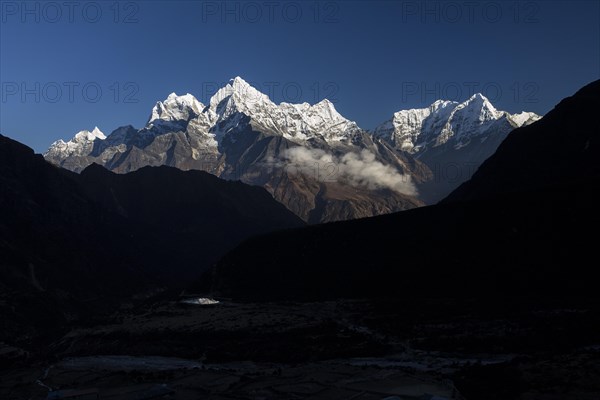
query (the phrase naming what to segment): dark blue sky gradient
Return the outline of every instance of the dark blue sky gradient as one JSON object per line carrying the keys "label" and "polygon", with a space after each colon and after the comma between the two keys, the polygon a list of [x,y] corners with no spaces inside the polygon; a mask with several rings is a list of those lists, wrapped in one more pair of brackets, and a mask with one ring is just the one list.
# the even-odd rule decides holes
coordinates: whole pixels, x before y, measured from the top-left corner
{"label": "dark blue sky gradient", "polygon": [[0,133],[26,143],[40,153],[56,138],[68,139],[77,131],[98,126],[107,134],[120,125],[143,126],[155,101],[165,99],[170,92],[191,93],[205,103],[216,87],[239,75],[279,102],[316,102],[327,96],[342,115],[369,129],[391,117],[392,113],[401,109],[426,106],[437,99],[464,100],[475,91],[482,91],[498,108],[512,112],[524,110],[546,113],[561,99],[600,76],[600,1],[427,1],[336,1],[236,2],[206,1],[107,1],[49,2],[17,2],[1,1],[0,56],[0,80],[3,86],[0,101]]}

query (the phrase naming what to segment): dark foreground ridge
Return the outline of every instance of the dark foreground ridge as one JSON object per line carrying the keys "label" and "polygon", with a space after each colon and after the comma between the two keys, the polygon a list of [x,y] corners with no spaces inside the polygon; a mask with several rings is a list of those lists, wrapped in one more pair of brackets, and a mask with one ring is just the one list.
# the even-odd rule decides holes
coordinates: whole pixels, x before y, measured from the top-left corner
{"label": "dark foreground ridge", "polygon": [[600,81],[595,81],[560,103],[540,121],[512,132],[492,157],[486,161],[470,181],[464,184],[439,205],[368,219],[322,225],[250,239],[223,258],[216,268],[198,285],[205,289],[210,287],[215,295],[245,300],[328,299],[340,297],[454,297],[516,295],[597,295],[594,266],[587,261],[597,259],[595,230],[599,222],[598,202],[600,189],[600,122],[596,115],[600,105]]}
{"label": "dark foreground ridge", "polygon": [[145,168],[130,174],[116,175],[98,166],[91,166],[80,175],[52,166],[28,147],[0,135],[0,317],[3,327],[0,333],[0,341],[18,338],[27,343],[39,335],[47,339],[54,330],[58,332],[71,322],[97,314],[164,290],[183,287],[190,279],[195,278],[227,251],[247,237],[274,230],[302,226],[303,222],[270,196],[264,189],[237,182],[227,182],[201,171],[184,172],[171,167]]}

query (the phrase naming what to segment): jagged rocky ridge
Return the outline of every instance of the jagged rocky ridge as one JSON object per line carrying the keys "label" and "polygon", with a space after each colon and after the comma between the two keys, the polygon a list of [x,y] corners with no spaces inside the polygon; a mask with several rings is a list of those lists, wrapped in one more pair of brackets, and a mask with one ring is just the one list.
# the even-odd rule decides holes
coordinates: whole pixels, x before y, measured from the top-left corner
{"label": "jagged rocky ridge", "polygon": [[99,129],[81,132],[68,142],[60,140],[52,144],[44,156],[48,161],[77,172],[96,162],[115,172],[124,173],[146,166],[168,165],[185,170],[194,169],[203,170],[227,179],[239,179],[247,183],[263,186],[279,201],[303,219],[310,222],[323,222],[371,216],[413,208],[439,199],[441,193],[446,194],[463,180],[444,180],[444,175],[436,171],[437,162],[459,161],[479,163],[489,156],[512,128],[539,118],[533,114],[510,115],[496,110],[483,96],[477,95],[463,103],[437,102],[428,109],[403,111],[395,114],[394,118],[371,132],[361,129],[356,123],[341,116],[330,101],[324,100],[316,104],[276,104],[238,76],[215,94],[206,106],[189,94],[178,96],[173,92],[165,101],[156,103],[145,127],[139,130],[129,126],[119,128],[106,137]]}

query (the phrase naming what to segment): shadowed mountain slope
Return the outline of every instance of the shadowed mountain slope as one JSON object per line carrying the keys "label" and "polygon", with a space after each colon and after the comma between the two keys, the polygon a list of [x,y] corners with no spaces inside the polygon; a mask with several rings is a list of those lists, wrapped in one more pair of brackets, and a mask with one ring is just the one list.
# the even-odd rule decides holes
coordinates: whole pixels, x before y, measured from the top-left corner
{"label": "shadowed mountain slope", "polygon": [[117,175],[96,165],[90,166],[80,175],[52,166],[28,147],[0,135],[0,314],[3,326],[0,340],[24,338],[59,328],[70,321],[112,309],[117,306],[165,289],[181,287],[191,278],[195,278],[228,250],[249,236],[274,230],[302,226],[303,222],[274,199],[262,188],[249,186],[239,182],[227,182],[201,171],[184,172],[171,167],[145,168],[128,175]]}
{"label": "shadowed mountain slope", "polygon": [[243,299],[315,299],[345,297],[447,296],[568,294],[589,295],[595,291],[594,268],[588,261],[596,258],[594,231],[600,221],[597,204],[600,192],[600,159],[597,155],[600,130],[594,110],[600,109],[600,81],[581,89],[576,95],[564,100],[542,120],[512,132],[493,157],[489,159],[473,177],[440,205],[362,220],[329,224],[251,239],[224,257],[210,275],[205,276],[199,286],[218,295]]}

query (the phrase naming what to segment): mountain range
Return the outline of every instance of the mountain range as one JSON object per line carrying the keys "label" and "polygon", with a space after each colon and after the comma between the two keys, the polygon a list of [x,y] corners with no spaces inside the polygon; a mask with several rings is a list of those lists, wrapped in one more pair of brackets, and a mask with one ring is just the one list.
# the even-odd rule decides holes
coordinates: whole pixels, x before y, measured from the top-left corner
{"label": "mountain range", "polygon": [[497,147],[511,130],[538,120],[538,115],[526,112],[512,115],[498,110],[481,94],[475,94],[465,102],[437,101],[427,108],[401,111],[371,132],[361,128],[338,113],[332,103],[326,99],[315,104],[276,104],[241,78],[236,77],[213,95],[206,106],[190,94],[179,96],[173,93],[155,105],[145,126],[141,130],[130,126],[120,127],[107,136],[98,129],[78,132],[70,141],[57,140],[44,155],[47,161],[78,173],[94,162],[118,173],[134,171],[145,166],[167,165],[184,170],[202,170],[223,178],[264,187],[280,202],[306,222],[316,223],[365,217],[409,209],[436,202],[472,175],[475,170]]}
{"label": "mountain range", "polygon": [[492,156],[486,160],[469,181],[464,183],[439,204],[389,215],[321,225],[250,239],[224,257],[215,268],[198,283],[197,290],[210,291],[213,295],[243,299],[313,300],[346,297],[416,298],[420,297],[463,298],[494,298],[543,296],[557,298],[563,296],[586,296],[596,294],[596,237],[594,233],[600,223],[598,200],[600,196],[600,123],[594,112],[600,107],[600,81],[595,81],[562,101],[541,120],[512,131]]}

